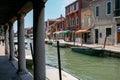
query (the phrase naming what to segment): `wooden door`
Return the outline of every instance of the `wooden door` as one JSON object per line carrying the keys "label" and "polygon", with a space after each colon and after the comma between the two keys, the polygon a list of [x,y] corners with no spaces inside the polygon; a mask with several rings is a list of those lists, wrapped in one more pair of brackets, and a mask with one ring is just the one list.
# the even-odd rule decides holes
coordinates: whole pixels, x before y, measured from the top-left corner
{"label": "wooden door", "polygon": [[98,29],[95,29],[95,43],[98,43]]}
{"label": "wooden door", "polygon": [[120,32],[118,32],[117,37],[117,42],[120,43]]}

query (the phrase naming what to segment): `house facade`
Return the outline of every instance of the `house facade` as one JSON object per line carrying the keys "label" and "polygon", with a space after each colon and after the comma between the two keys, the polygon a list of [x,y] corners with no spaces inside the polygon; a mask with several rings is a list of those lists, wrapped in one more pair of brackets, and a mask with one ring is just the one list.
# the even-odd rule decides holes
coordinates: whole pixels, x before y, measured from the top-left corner
{"label": "house facade", "polygon": [[116,39],[115,44],[120,43],[120,0],[115,0],[115,4],[114,13],[114,18],[116,22],[116,33],[117,31],[116,35]]}
{"label": "house facade", "polygon": [[[81,6],[82,4],[81,9],[81,13],[80,11],[81,17],[80,19],[81,23],[81,28],[77,31],[75,32],[77,33],[76,36],[76,41],[77,41],[81,42],[82,39],[82,42],[83,43],[92,43],[92,40],[91,29],[93,26],[93,22],[92,15],[91,11],[92,13],[90,6],[89,5],[91,1],[92,0],[82,0],[82,2]],[[80,39],[80,38],[81,38],[81,39]]]}
{"label": "house facade", "polygon": [[[56,39],[56,36],[58,36],[58,33],[61,31],[65,30],[65,19],[62,15],[58,18],[54,19],[47,19],[49,20],[45,22],[46,24],[46,37],[48,37],[50,39]],[[58,39],[59,38],[63,38],[63,37],[59,35]]]}
{"label": "house facade", "polygon": [[[82,17],[81,13],[82,9],[88,7],[89,3],[91,0],[76,0],[76,1],[72,3],[65,7],[65,11],[66,21],[66,27],[68,30],[72,30],[71,31],[70,35],[69,33],[70,41],[74,41],[75,40],[79,41],[78,37],[79,39],[80,37],[80,36],[78,33],[77,36],[75,36],[75,31],[80,30],[78,29],[82,29],[81,24],[81,15]],[[74,38],[76,37],[77,39]]]}
{"label": "house facade", "polygon": [[102,44],[104,44],[105,38],[107,39],[106,44],[111,45],[113,45],[117,43],[118,42],[117,39],[117,33],[118,35],[117,31],[117,27],[116,22],[114,16],[115,4],[115,0],[93,0],[91,3],[92,15],[94,19],[93,18],[94,24],[94,28],[92,32],[93,32],[93,43]]}
{"label": "house facade", "polygon": [[57,21],[56,19],[47,19],[49,20],[45,21],[45,28],[46,38],[50,39],[49,40],[53,38],[53,34],[52,36],[53,32],[55,32],[56,31],[55,24]]}
{"label": "house facade", "polygon": [[32,37],[33,35],[33,27],[27,27],[29,28],[25,28],[25,36],[28,37]]}
{"label": "house facade", "polygon": [[81,33],[82,35],[83,44],[84,43],[93,43],[92,30],[91,30],[94,26],[93,25],[93,21],[91,8],[88,6],[90,5],[86,6],[86,7],[81,9],[81,29],[79,30],[83,30],[85,31]]}
{"label": "house facade", "polygon": [[66,36],[67,38],[67,34],[61,34],[60,32],[64,31],[65,29],[66,31],[65,21],[65,17],[63,17],[62,15],[58,18],[56,19],[59,20],[55,23],[56,29],[56,31],[52,34],[54,34],[54,38],[57,40],[58,39],[64,39],[64,41]]}
{"label": "house facade", "polygon": [[81,15],[80,14],[81,10],[80,6],[81,7],[79,0],[76,0],[76,1],[72,3],[65,7],[65,11],[66,23],[66,29],[71,30],[71,33],[69,33],[69,41],[74,41],[75,39],[74,32],[79,29],[80,29],[80,25],[81,25],[80,21],[80,17]]}

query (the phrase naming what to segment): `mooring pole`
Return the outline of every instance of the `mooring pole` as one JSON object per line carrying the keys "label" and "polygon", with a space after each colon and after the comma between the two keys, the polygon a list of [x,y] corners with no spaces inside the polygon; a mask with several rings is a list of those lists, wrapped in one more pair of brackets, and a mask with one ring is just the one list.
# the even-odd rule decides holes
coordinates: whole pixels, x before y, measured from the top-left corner
{"label": "mooring pole", "polygon": [[106,35],[104,42],[104,44],[103,48],[105,49],[107,37]]}
{"label": "mooring pole", "polygon": [[[32,43],[30,43],[30,46],[32,58],[33,58],[34,58],[33,47],[32,48]],[[34,60],[35,59],[33,59],[33,60]]]}
{"label": "mooring pole", "polygon": [[57,42],[57,47],[58,57],[58,61],[59,73],[59,80],[62,80],[61,69],[61,64],[60,55],[59,42],[58,40]]}

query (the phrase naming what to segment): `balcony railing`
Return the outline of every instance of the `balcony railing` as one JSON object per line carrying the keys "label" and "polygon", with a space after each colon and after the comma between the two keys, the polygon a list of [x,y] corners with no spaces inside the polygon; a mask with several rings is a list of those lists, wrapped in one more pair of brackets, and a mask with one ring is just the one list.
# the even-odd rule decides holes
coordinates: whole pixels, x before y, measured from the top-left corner
{"label": "balcony railing", "polygon": [[120,16],[120,9],[116,9],[114,12],[114,17],[116,17]]}

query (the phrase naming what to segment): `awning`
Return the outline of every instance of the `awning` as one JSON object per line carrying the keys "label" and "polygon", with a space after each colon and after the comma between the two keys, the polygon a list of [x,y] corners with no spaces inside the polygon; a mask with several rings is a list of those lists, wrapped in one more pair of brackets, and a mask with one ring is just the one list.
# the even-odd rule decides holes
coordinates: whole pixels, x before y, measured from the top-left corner
{"label": "awning", "polygon": [[74,33],[83,33],[88,32],[88,29],[84,29],[82,30],[78,30]]}
{"label": "awning", "polygon": [[60,31],[55,31],[57,32],[53,32],[53,34],[60,34],[62,32]]}
{"label": "awning", "polygon": [[46,32],[47,36],[51,35],[51,33],[47,33]]}
{"label": "awning", "polygon": [[61,34],[65,34],[71,31],[69,30],[64,30],[59,33]]}

